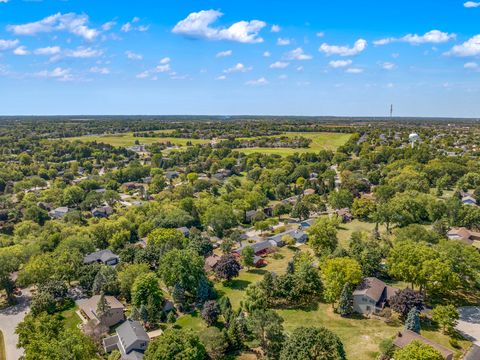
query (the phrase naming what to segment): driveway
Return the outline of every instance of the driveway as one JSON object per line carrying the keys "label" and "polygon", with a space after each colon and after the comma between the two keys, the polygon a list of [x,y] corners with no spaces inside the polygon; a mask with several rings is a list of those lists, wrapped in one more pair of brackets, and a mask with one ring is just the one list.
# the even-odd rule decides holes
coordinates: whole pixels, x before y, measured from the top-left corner
{"label": "driveway", "polygon": [[480,345],[480,307],[476,306],[471,306],[469,307],[462,307],[458,308],[460,318],[456,327],[457,330],[462,333],[465,337],[469,339],[477,345]]}
{"label": "driveway", "polygon": [[26,314],[29,310],[30,294],[27,289],[22,289],[22,296],[17,297],[18,303],[17,305],[9,307],[0,311],[0,329],[4,336],[7,360],[16,360],[23,355],[23,349],[18,349],[16,346],[19,337],[15,334],[15,330],[18,324],[23,321]]}

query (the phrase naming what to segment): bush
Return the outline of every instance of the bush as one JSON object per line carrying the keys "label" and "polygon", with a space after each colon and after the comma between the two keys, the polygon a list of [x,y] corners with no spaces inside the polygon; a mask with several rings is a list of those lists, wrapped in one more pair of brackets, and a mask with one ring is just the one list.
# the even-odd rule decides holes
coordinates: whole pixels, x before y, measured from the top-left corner
{"label": "bush", "polygon": [[453,338],[451,338],[449,339],[449,343],[453,348],[457,349],[461,348],[461,347],[457,339]]}

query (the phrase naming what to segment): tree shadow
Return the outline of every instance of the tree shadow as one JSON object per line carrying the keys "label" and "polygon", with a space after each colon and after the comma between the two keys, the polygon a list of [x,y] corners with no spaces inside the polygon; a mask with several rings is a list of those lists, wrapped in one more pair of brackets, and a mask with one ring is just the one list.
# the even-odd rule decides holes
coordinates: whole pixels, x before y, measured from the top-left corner
{"label": "tree shadow", "polygon": [[231,289],[240,290],[245,290],[251,283],[250,281],[239,279],[231,279],[233,280],[223,282],[223,285]]}
{"label": "tree shadow", "polygon": [[247,272],[252,274],[263,275],[267,273],[267,270],[261,269],[251,269],[248,271]]}

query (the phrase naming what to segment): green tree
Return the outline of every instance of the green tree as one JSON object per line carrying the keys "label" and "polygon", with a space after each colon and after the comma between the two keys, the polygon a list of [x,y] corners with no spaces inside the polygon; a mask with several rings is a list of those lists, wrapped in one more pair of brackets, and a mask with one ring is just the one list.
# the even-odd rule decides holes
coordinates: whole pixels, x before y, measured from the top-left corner
{"label": "green tree", "polygon": [[228,204],[224,203],[213,205],[208,208],[205,213],[202,221],[205,226],[210,226],[212,229],[215,235],[221,238],[223,237],[226,230],[231,228],[237,225],[237,219],[233,211],[232,207]]}
{"label": "green tree", "polygon": [[81,187],[77,186],[68,186],[63,192],[63,203],[66,205],[76,207],[83,201],[85,194],[85,192]]}
{"label": "green tree", "polygon": [[430,346],[419,341],[415,340],[408,345],[402,349],[396,350],[394,356],[395,360],[444,360],[443,356],[437,350]]}
{"label": "green tree", "polygon": [[118,294],[119,287],[116,270],[109,266],[101,266],[100,270],[97,273],[94,280],[92,290],[94,294],[99,294],[104,293],[107,295],[114,295]]}
{"label": "green tree", "polygon": [[406,319],[405,324],[405,328],[408,330],[415,331],[413,332],[419,333],[420,331],[420,323],[419,312],[417,308],[413,307],[409,312]]}
{"label": "green tree", "polygon": [[131,290],[134,283],[137,277],[145,273],[149,272],[149,268],[148,264],[142,263],[136,264],[129,264],[124,267],[118,271],[118,278],[120,291],[121,295],[127,299],[129,302],[131,298]]}
{"label": "green tree", "polygon": [[235,257],[231,254],[226,254],[221,257],[217,263],[217,265],[214,270],[217,278],[222,279],[229,281],[234,277],[238,277],[241,267]]}
{"label": "green tree", "polygon": [[349,208],[352,206],[354,199],[353,193],[348,190],[344,189],[339,189],[341,190],[331,192],[329,196],[328,200],[331,206],[336,209]]}
{"label": "green tree", "polygon": [[340,297],[344,285],[348,282],[351,286],[355,286],[361,282],[362,278],[362,271],[360,266],[356,260],[346,257],[341,258],[335,258],[327,260],[324,267],[322,269],[324,288],[324,296],[325,300],[333,305]]}
{"label": "green tree", "polygon": [[246,292],[242,303],[245,310],[251,313],[256,310],[263,310],[267,308],[269,303],[269,299],[268,295],[264,289],[258,284],[249,284],[246,289]]}
{"label": "green tree", "polygon": [[208,326],[212,325],[217,321],[220,314],[220,308],[217,302],[213,300],[209,300],[211,301],[206,301],[203,306],[201,313],[202,318],[204,319]]}
{"label": "green tree", "polygon": [[349,315],[353,312],[353,308],[352,291],[350,285],[346,282],[344,286],[341,293],[338,307],[338,311],[341,316],[345,317]]}
{"label": "green tree", "polygon": [[256,310],[251,313],[247,320],[247,325],[250,332],[256,340],[258,340],[261,347],[268,358],[277,358],[279,354],[285,339],[283,332],[283,318],[273,310],[267,309],[269,310]]}
{"label": "green tree", "polygon": [[280,354],[280,360],[346,360],[346,354],[342,343],[340,339],[336,334],[324,327],[301,327],[294,330],[290,337],[286,341]]}
{"label": "green tree", "polygon": [[454,327],[456,326],[459,315],[458,311],[454,305],[438,305],[433,309],[432,314],[432,319],[441,326],[444,333],[453,331]]}
{"label": "green tree", "polygon": [[308,230],[309,237],[308,244],[312,247],[314,251],[317,256],[323,256],[331,254],[334,251],[338,244],[337,232],[338,232],[337,228],[338,224],[335,219],[331,219],[327,217],[319,217]]}
{"label": "green tree", "polygon": [[174,359],[191,360],[204,360],[206,353],[205,347],[198,337],[190,331],[169,329],[165,331],[163,335],[158,337],[151,341],[145,353],[144,360],[170,360]]}
{"label": "green tree", "polygon": [[96,312],[98,318],[102,318],[103,317],[107,314],[110,309],[110,306],[107,301],[104,294],[102,293],[97,303]]}
{"label": "green tree", "polygon": [[150,272],[138,276],[135,280],[132,287],[131,294],[132,302],[135,306],[139,307],[142,305],[147,305],[149,299],[152,299],[155,305],[155,306],[159,307],[163,300],[163,295],[160,286],[158,277],[154,273]]}
{"label": "green tree", "polygon": [[253,247],[249,246],[245,246],[247,247],[242,248],[241,253],[241,257],[243,265],[249,270],[250,268],[254,266],[254,259],[255,253]]}
{"label": "green tree", "polygon": [[187,242],[187,240],[182,233],[178,229],[157,228],[148,235],[148,239],[147,246],[153,247],[159,254],[163,254],[175,248],[180,249],[184,248]]}

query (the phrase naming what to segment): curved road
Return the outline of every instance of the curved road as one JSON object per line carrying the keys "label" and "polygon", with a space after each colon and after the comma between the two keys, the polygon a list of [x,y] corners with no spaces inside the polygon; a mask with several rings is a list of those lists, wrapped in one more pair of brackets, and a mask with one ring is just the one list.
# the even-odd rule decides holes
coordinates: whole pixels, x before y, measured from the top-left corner
{"label": "curved road", "polygon": [[22,321],[29,310],[30,294],[27,289],[22,289],[22,296],[17,297],[18,304],[7,308],[0,311],[0,329],[4,336],[7,360],[18,360],[23,354],[23,349],[18,349],[16,345],[19,337],[15,334],[15,330],[18,324]]}

